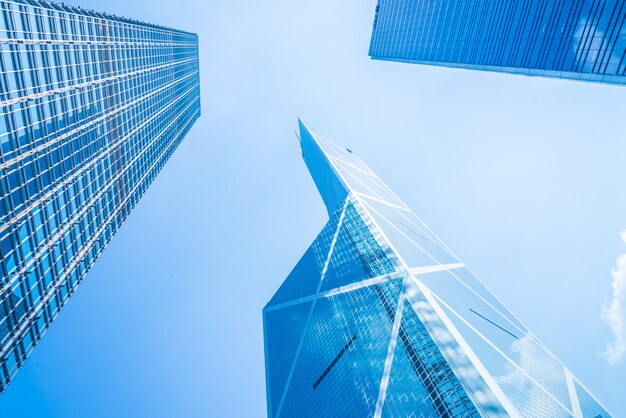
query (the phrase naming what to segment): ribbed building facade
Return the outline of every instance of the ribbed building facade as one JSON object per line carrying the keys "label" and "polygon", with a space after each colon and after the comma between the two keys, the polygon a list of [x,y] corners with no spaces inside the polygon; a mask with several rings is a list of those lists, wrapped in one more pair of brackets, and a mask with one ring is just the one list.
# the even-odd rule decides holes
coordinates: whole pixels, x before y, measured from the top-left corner
{"label": "ribbed building facade", "polygon": [[499,1],[477,0],[378,0],[375,12],[369,55],[374,59],[453,67],[588,81],[622,85],[626,84],[626,2],[619,0],[521,0]]}
{"label": "ribbed building facade", "polygon": [[0,193],[0,392],[11,380],[83,279],[88,271],[142,195],[200,115],[198,41],[195,34],[68,6],[33,0],[0,1]]}
{"label": "ribbed building facade", "polygon": [[525,418],[568,417],[606,418],[610,415],[573,374],[510,312],[394,193],[350,150],[337,146],[300,122],[300,141],[305,162],[326,205],[330,219],[263,311],[268,417],[521,417]]}

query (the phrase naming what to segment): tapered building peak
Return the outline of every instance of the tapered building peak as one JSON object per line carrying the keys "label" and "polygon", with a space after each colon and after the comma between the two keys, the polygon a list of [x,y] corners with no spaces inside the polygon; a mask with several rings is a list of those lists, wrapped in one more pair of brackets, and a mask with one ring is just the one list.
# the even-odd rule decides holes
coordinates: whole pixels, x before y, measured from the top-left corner
{"label": "tapered building peak", "polygon": [[265,343],[268,417],[309,416],[525,417],[610,417],[609,413],[553,354],[545,347],[366,165],[349,150],[338,146],[312,131],[300,120],[300,136],[304,158],[330,214],[330,219],[263,311]]}

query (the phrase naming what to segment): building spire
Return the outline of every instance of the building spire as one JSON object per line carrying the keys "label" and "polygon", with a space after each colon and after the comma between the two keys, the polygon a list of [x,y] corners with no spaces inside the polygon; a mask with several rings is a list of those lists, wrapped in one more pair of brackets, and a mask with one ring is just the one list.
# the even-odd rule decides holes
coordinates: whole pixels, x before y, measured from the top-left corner
{"label": "building spire", "polygon": [[303,158],[330,215],[335,212],[336,208],[344,201],[349,192],[348,186],[344,182],[331,160],[321,141],[314,132],[309,129],[301,118],[298,118],[299,130],[300,134],[299,137]]}

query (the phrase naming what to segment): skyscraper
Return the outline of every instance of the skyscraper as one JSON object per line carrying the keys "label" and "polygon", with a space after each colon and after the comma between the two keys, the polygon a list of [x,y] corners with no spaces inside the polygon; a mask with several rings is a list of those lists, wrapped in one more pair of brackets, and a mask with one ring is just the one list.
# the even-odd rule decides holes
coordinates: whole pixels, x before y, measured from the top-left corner
{"label": "skyscraper", "polygon": [[523,0],[501,1],[466,0],[379,0],[376,8],[369,54],[374,59],[472,69],[581,80],[624,85],[626,81],[626,6],[624,1],[612,0]]}
{"label": "skyscraper", "polygon": [[330,220],[263,310],[268,417],[334,416],[497,417],[610,417],[608,413],[580,382],[465,266],[364,163],[349,150],[335,145],[300,122],[300,142],[305,162],[326,205]]}
{"label": "skyscraper", "polygon": [[199,116],[200,109],[197,35],[186,32],[86,10],[37,0],[2,0],[0,5],[0,264],[0,391],[11,380],[83,279],[86,273]]}

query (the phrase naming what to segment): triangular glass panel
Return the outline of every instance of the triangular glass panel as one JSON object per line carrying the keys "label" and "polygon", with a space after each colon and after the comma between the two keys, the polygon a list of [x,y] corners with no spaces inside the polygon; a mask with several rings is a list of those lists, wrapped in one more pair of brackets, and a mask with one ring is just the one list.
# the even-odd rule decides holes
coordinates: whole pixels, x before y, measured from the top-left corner
{"label": "triangular glass panel", "polygon": [[350,187],[351,190],[395,205],[406,207],[395,195],[393,195],[390,191],[379,186],[374,178],[363,173],[356,169],[334,159],[335,165],[342,176]]}
{"label": "triangular glass panel", "polygon": [[502,350],[507,350],[513,342],[517,340],[527,333],[526,329],[521,326],[518,321],[514,321],[512,315],[484,288],[475,292],[458,279],[464,268],[447,271],[434,272],[416,275],[417,279],[425,285],[436,295],[442,299],[453,309],[464,316],[468,321]]}
{"label": "triangular glass panel", "polygon": [[409,212],[394,208],[386,204],[363,197],[362,200],[366,207],[400,255],[411,268],[442,264],[459,263],[458,259],[439,243],[432,233],[413,224],[410,219],[405,217]]}
{"label": "triangular glass panel", "polygon": [[477,277],[466,268],[462,268],[450,270],[450,274],[464,285],[474,292],[487,303],[489,304],[500,313],[516,327],[526,333],[527,329],[488,289]]}
{"label": "triangular glass panel", "polygon": [[[534,371],[534,375],[529,373],[528,363],[540,361],[544,356],[533,357],[537,349],[530,337],[524,336],[514,343],[513,349],[518,352],[519,368],[505,357],[462,321],[459,316],[440,302],[441,308],[480,361],[494,381],[500,388],[508,400],[524,417],[535,418],[543,418],[547,416],[560,417],[568,417],[573,413],[568,410],[570,403],[568,398],[564,399],[560,390],[553,390],[553,385],[544,386],[546,383],[553,382],[560,387],[560,374],[553,369],[553,364],[547,363],[542,376],[536,373],[542,368],[537,363],[529,369]],[[538,382],[538,377],[542,382]]]}
{"label": "triangular glass panel", "polygon": [[268,306],[273,306],[300,298],[312,295],[317,291],[323,268],[326,262],[331,245],[332,240],[336,232],[338,223],[342,212],[342,207],[332,216],[318,236],[278,290],[268,304]]}
{"label": "triangular glass panel", "polygon": [[400,287],[387,284],[372,286],[318,300],[315,305],[313,315],[307,329],[303,346],[296,363],[295,372],[291,381],[281,416],[370,416],[374,413],[389,343],[393,319],[388,316],[389,309],[394,312]]}
{"label": "triangular glass panel", "polygon": [[438,272],[422,275],[418,277],[435,295],[469,324],[530,376],[543,386],[563,404],[569,404],[569,397],[563,365],[557,360],[541,345],[536,342],[534,338],[515,326],[503,315],[487,304],[464,286],[448,272]]}
{"label": "triangular glass panel", "polygon": [[384,404],[383,413],[384,416],[404,416],[406,411],[410,411],[417,417],[435,417],[439,416],[436,411],[421,380],[415,371],[402,345],[398,344],[395,351]]}
{"label": "triangular glass panel", "polygon": [[329,265],[323,280],[321,290],[323,291],[336,288],[386,274],[395,271],[393,264],[389,259],[370,229],[354,206],[349,202],[336,242],[334,246]]}
{"label": "triangular glass panel", "polygon": [[584,388],[576,381],[574,381],[575,388],[581,411],[584,417],[597,418],[610,418],[611,415],[590,395],[588,391]]}

